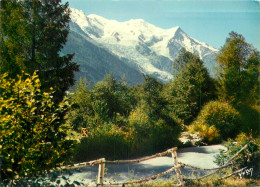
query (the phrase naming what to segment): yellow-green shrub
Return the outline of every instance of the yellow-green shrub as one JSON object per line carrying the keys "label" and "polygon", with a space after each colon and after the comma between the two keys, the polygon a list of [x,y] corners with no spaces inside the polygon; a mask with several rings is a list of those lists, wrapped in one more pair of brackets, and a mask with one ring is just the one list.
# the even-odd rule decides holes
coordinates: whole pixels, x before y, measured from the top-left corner
{"label": "yellow-green shrub", "polygon": [[132,127],[135,124],[139,124],[148,125],[148,122],[149,118],[147,114],[142,107],[138,107],[137,109],[133,110],[130,114],[128,118],[129,118],[129,122]]}
{"label": "yellow-green shrub", "polygon": [[203,139],[205,141],[210,143],[217,142],[220,140],[220,136],[219,132],[214,125],[210,126],[204,123],[203,123],[196,122],[189,126],[188,127],[189,132],[193,133],[194,134],[198,133]]}
{"label": "yellow-green shrub", "polygon": [[65,140],[67,129],[64,125],[64,118],[69,106],[66,102],[63,102],[58,105],[54,104],[51,93],[42,92],[40,88],[40,81],[36,74],[30,76],[26,74],[22,76],[18,76],[17,80],[7,78],[7,74],[0,76],[0,122],[0,155],[2,160],[1,169],[1,175],[2,179],[11,179],[16,176],[20,177],[34,175],[38,174],[45,170],[48,170],[64,162],[71,147],[73,141]]}
{"label": "yellow-green shrub", "polygon": [[[227,140],[226,139],[235,137],[239,131],[240,123],[240,116],[238,111],[229,104],[218,101],[211,101],[204,106],[200,112],[197,118],[189,128],[192,130],[197,128],[199,131],[200,135],[208,140],[209,134],[216,136],[215,138],[211,138],[209,139],[215,140],[213,139],[218,139],[218,134],[219,134],[222,139]],[[218,133],[215,132],[214,131],[215,129],[218,130]],[[203,135],[207,135],[208,136],[203,136]]]}

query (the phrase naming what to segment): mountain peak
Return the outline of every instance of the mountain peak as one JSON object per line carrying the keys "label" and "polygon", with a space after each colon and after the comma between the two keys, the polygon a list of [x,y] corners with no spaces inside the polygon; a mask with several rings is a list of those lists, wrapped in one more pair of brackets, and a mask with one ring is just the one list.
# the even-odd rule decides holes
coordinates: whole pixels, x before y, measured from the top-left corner
{"label": "mountain peak", "polygon": [[[99,15],[93,14],[86,16],[83,11],[75,9],[71,9],[72,11],[71,15],[74,28],[76,25],[88,36],[89,42],[93,42],[93,44],[98,45],[125,62],[135,68],[142,73],[153,75],[164,82],[169,81],[172,77],[172,64],[179,52],[181,48],[185,48],[187,50],[196,54],[208,64],[207,66],[211,68],[214,64],[215,54],[219,51],[204,43],[194,39],[188,35],[178,26],[167,29],[160,28],[147,22],[142,19],[132,19],[128,21],[122,22],[107,19]],[[73,29],[79,33],[78,29]]]}
{"label": "mountain peak", "polygon": [[138,24],[146,24],[147,22],[143,19],[131,19],[127,22],[130,22]]}
{"label": "mountain peak", "polygon": [[143,19],[132,19],[123,23],[130,28],[131,28],[135,30],[139,30],[139,31],[144,33],[153,32],[153,31],[156,27],[153,25],[147,22]]}
{"label": "mountain peak", "polygon": [[74,8],[70,8],[71,13],[76,14],[84,14],[85,16],[85,13],[81,10]]}
{"label": "mountain peak", "polygon": [[109,21],[109,20],[101,16],[95,14],[91,14],[87,16],[88,18],[101,22],[99,21],[105,22]]}
{"label": "mountain peak", "polygon": [[176,29],[176,32],[183,32],[180,26],[173,27]]}
{"label": "mountain peak", "polygon": [[175,28],[175,32],[173,38],[176,40],[182,40],[183,41],[185,37],[190,37],[178,26],[176,27]]}
{"label": "mountain peak", "polygon": [[171,37],[172,37],[178,33],[179,33],[183,32],[181,28],[179,27],[181,26],[175,26],[177,27],[173,27],[169,29],[165,30],[168,36],[169,35]]}
{"label": "mountain peak", "polygon": [[85,14],[82,10],[79,10],[74,8],[70,8],[71,13],[70,14],[71,21],[77,24],[81,27],[87,26],[88,24],[86,20],[87,20],[87,16]]}

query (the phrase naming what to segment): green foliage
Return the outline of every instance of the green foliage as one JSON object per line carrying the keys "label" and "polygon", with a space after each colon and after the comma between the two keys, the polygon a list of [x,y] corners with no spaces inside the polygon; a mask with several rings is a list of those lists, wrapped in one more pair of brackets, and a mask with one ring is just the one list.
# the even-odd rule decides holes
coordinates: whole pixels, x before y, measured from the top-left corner
{"label": "green foliage", "polygon": [[149,117],[146,111],[145,110],[143,105],[141,103],[141,105],[131,112],[129,116],[129,122],[131,126],[135,125],[136,124],[141,124],[138,126],[148,126],[149,124]]}
{"label": "green foliage", "polygon": [[[145,110],[145,106],[141,105],[131,112],[129,116],[129,126],[131,130],[134,140],[133,144],[135,153],[132,155],[138,155],[151,154],[168,148],[174,146],[178,145],[178,138],[180,131],[180,127],[174,123],[176,122],[172,118],[168,117],[170,119],[166,120],[162,118],[154,120],[155,119],[150,119],[148,114]],[[170,126],[168,123],[170,120],[172,121]]]}
{"label": "green foliage", "polygon": [[[219,140],[219,134],[221,138],[221,139],[226,140],[229,138],[235,137],[238,134],[240,126],[240,117],[239,112],[230,105],[230,104],[217,101],[211,101],[204,106],[200,112],[197,118],[189,128],[194,131],[199,130],[199,132],[203,138],[205,138],[210,142],[214,140],[214,139]],[[195,128],[199,126],[203,127],[201,129],[201,130]],[[210,133],[209,132],[207,136],[203,135],[209,131],[210,129]],[[214,137],[210,137],[210,134],[213,136]],[[213,132],[216,131],[217,129],[217,132]]]}
{"label": "green foliage", "polygon": [[67,123],[76,131],[79,132],[81,128],[92,128],[91,124],[90,122],[93,117],[95,113],[95,111],[92,105],[92,94],[90,90],[88,88],[87,81],[82,79],[79,79],[79,80],[75,86],[74,90],[75,90],[70,99],[70,102],[72,106],[70,111],[69,111]]}
{"label": "green foliage", "polygon": [[[147,113],[149,120],[150,124],[154,120],[162,119],[167,120],[167,116],[163,114],[169,112],[167,106],[167,102],[163,96],[162,97],[163,84],[157,80],[153,77],[146,75],[144,75],[144,82],[138,86],[136,91],[136,95],[138,102],[139,105],[143,105],[142,109]],[[174,122],[173,121],[169,122],[169,126],[174,126]]]}
{"label": "green foliage", "polygon": [[173,75],[175,76],[184,68],[186,64],[192,61],[197,61],[198,59],[198,57],[192,53],[187,51],[185,48],[182,48],[179,53],[177,59],[176,58],[173,64]]}
{"label": "green foliage", "polygon": [[158,121],[155,125],[145,125],[136,123],[136,122],[128,127],[120,127],[116,124],[103,124],[88,132],[87,138],[82,138],[79,143],[74,154],[74,158],[76,162],[84,161],[104,157],[111,160],[127,158],[139,156],[148,155],[160,151],[164,150],[178,144],[177,137],[179,132],[172,128],[168,126],[162,121]]}
{"label": "green foliage", "polygon": [[[25,21],[23,21],[23,10],[21,6],[15,1],[8,1],[4,0],[0,2],[0,43],[0,67],[1,73],[8,72],[10,77],[15,77],[17,73],[21,73],[21,69],[25,67],[24,61],[26,60],[25,52],[26,50],[26,46],[22,45],[22,43],[28,41],[29,37],[25,34],[27,27]],[[8,39],[7,37],[8,34]]]}
{"label": "green foliage", "polygon": [[1,167],[1,173],[2,179],[12,179],[15,177],[33,176],[62,164],[67,159],[73,143],[72,141],[66,140],[66,133],[68,128],[64,124],[65,120],[64,117],[69,108],[68,102],[66,100],[58,105],[54,103],[52,93],[47,93],[40,90],[40,81],[37,75],[35,73],[31,76],[25,74],[22,76],[18,76],[17,80],[7,78],[7,74],[2,75],[0,79],[0,128],[1,134],[0,141],[2,162]]}
{"label": "green foliage", "polygon": [[66,43],[69,30],[69,22],[70,20],[68,3],[64,4],[61,4],[61,0],[36,0],[32,1],[28,0],[16,0],[10,1],[6,0],[2,0],[0,8],[1,27],[0,28],[0,42],[1,40],[0,50],[1,54],[0,59],[1,62],[0,71],[2,73],[8,72],[9,77],[14,78],[23,71],[30,74],[37,70],[42,84],[41,88],[45,91],[49,91],[50,86],[54,88],[54,98],[57,102],[62,100],[66,90],[74,84],[74,72],[78,70],[78,65],[72,61],[73,55],[69,54],[62,56],[60,55],[60,51]]}
{"label": "green foliage", "polygon": [[75,87],[75,94],[72,95],[71,102],[73,108],[70,113],[68,122],[72,127],[79,132],[82,127],[88,128],[88,137],[81,139],[75,154],[75,160],[80,161],[84,161],[87,159],[94,159],[103,156],[107,158],[115,159],[126,158],[139,155],[149,154],[172,147],[178,143],[177,139],[180,131],[180,127],[171,116],[166,100],[161,95],[163,85],[154,78],[145,75],[145,82],[133,88],[128,87],[124,82],[117,82],[110,74],[102,81],[96,84],[91,91],[81,79]]}
{"label": "green foliage", "polygon": [[[260,156],[259,147],[260,143],[259,139],[253,139],[242,132],[235,140],[230,139],[224,144],[226,148],[226,150],[222,150],[216,157],[215,163],[219,165],[220,166],[222,166],[239,151],[243,147],[247,144],[248,144],[248,146],[245,150],[240,153],[233,163],[235,164],[231,167],[235,170],[242,168],[247,167],[248,169],[253,168],[252,176],[255,177],[259,177],[259,160]],[[251,175],[248,175],[243,177],[250,177],[251,179]]]}
{"label": "green foliage", "polygon": [[177,60],[182,60],[180,68],[182,68],[177,74],[174,80],[167,85],[165,90],[165,94],[170,104],[171,108],[178,118],[182,119],[185,124],[189,124],[197,115],[204,104],[209,101],[215,97],[215,88],[213,79],[211,79],[207,70],[204,66],[202,61],[195,55],[187,51],[183,51],[179,56]]}
{"label": "green foliage", "polygon": [[259,75],[260,53],[251,45],[246,42],[243,36],[232,31],[229,35],[224,46],[222,48],[216,59],[219,64],[218,81],[218,95],[221,100],[229,102],[233,105],[237,107],[242,103],[247,104],[254,104],[258,101],[259,97],[259,81],[258,79]]}
{"label": "green foliage", "polygon": [[78,82],[75,87],[75,94],[72,95],[71,99],[72,109],[69,114],[69,118],[68,122],[76,131],[80,131],[80,128],[84,127],[90,129],[96,128],[99,125],[110,122],[116,123],[120,126],[124,125],[123,118],[129,114],[129,113],[135,105],[136,101],[129,86],[124,83],[120,81],[118,82],[114,79],[112,75],[108,75],[104,80],[96,84],[91,91],[87,86],[87,82],[81,79]]}
{"label": "green foliage", "polygon": [[240,115],[241,125],[239,130],[248,134],[252,133],[253,136],[258,136],[259,130],[259,108],[258,104],[259,100],[259,75],[260,53],[250,44],[248,44],[243,36],[234,32],[231,32],[226,40],[225,44],[222,48],[216,59],[219,64],[219,68],[217,82],[218,95],[220,100],[229,103],[239,111]]}
{"label": "green foliage", "polygon": [[[27,177],[17,179],[10,181],[0,181],[0,185],[3,186],[30,186],[37,187],[46,186],[50,187],[61,186],[75,186],[75,184],[79,186],[82,185],[84,185],[85,184],[69,177],[72,175],[73,170],[69,170],[63,169],[65,170],[54,170],[50,172],[46,172],[40,175],[34,177],[30,176],[25,176]],[[80,172],[79,168],[75,170],[78,172]],[[65,176],[63,175],[68,175],[70,176]],[[64,185],[60,184],[63,183]]]}
{"label": "green foliage", "polygon": [[139,151],[138,155],[144,154],[153,153],[160,150],[165,149],[178,144],[177,138],[178,138],[180,131],[180,127],[172,116],[168,107],[168,103],[162,93],[163,88],[163,84],[158,81],[153,77],[144,75],[144,82],[136,87],[136,95],[138,103],[136,108],[130,114],[128,119],[129,119],[130,128],[134,129],[134,131],[136,138],[135,151]]}
{"label": "green foliage", "polygon": [[243,132],[249,135],[251,134],[254,137],[258,137],[259,135],[259,131],[260,113],[260,106],[256,105],[252,106],[245,105],[241,105],[238,109],[239,112],[241,117],[240,116],[241,122],[241,132]]}
{"label": "green foliage", "polygon": [[129,133],[120,128],[116,125],[112,124],[103,124],[103,126],[99,126],[91,131],[89,131],[88,136],[85,138],[80,139],[80,143],[77,147],[75,151],[74,158],[77,162],[83,161],[100,158],[105,157],[106,159],[110,159],[112,160],[117,159],[128,158],[129,156],[129,152],[133,149],[131,148],[132,144],[133,137],[131,137]]}
{"label": "green foliage", "polygon": [[130,90],[130,89],[125,82],[121,82],[121,81],[117,82],[115,78],[110,74],[104,78],[104,80],[99,82],[94,86],[93,91],[93,95],[94,99],[99,101],[104,105],[107,118],[111,119],[118,113],[124,116],[128,115],[132,108],[135,102]]}

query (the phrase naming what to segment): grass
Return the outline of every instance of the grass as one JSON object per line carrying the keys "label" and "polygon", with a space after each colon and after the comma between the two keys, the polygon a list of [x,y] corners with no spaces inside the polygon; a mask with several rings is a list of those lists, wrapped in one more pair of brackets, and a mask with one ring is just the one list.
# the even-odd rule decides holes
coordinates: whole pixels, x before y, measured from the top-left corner
{"label": "grass", "polygon": [[[247,178],[241,178],[241,180],[237,174],[228,178],[224,179],[219,179],[221,174],[217,174],[217,173],[213,175],[208,177],[201,180],[197,180],[194,178],[198,178],[201,176],[194,176],[196,175],[192,174],[189,176],[184,176],[184,178],[190,178],[195,180],[185,180],[185,186],[260,186],[260,181],[259,179]],[[173,176],[168,179],[166,179],[160,178],[155,180],[151,180],[147,182],[139,184],[126,185],[126,186],[133,187],[161,187],[178,186],[179,182],[174,172]],[[221,176],[226,176],[232,172],[231,168],[227,169],[224,169]]]}
{"label": "grass", "polygon": [[[189,181],[186,181],[185,186],[260,186],[260,180],[251,179],[247,179],[243,178],[244,179],[240,179],[237,176],[222,180],[217,180],[217,178],[218,177],[214,176],[213,177],[205,179],[200,181],[194,180],[187,182]],[[157,179],[159,180],[151,181],[141,184],[128,185],[126,186],[137,187],[159,187],[176,186],[179,184],[177,180],[175,179],[164,180],[162,179]]]}

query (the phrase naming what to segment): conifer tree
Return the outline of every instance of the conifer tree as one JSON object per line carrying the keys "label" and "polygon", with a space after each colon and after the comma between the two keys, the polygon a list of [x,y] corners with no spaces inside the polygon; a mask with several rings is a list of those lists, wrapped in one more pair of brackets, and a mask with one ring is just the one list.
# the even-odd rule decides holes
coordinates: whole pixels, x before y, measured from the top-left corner
{"label": "conifer tree", "polygon": [[74,73],[79,70],[78,64],[72,62],[73,54],[61,55],[61,50],[66,43],[69,32],[69,22],[70,20],[68,3],[64,4],[61,4],[61,0],[11,0],[13,1],[1,0],[1,32],[0,30],[1,43],[0,49],[1,55],[1,73],[8,72],[10,76],[15,77],[17,73],[19,74],[21,70],[31,74],[37,70],[41,81],[43,90],[47,91],[50,87],[54,88],[55,92],[54,96],[56,101],[60,101],[70,86],[74,84]]}
{"label": "conifer tree", "polygon": [[180,51],[178,56],[175,60],[173,64],[173,75],[176,76],[182,69],[183,67],[184,69],[185,64],[189,63],[190,61],[195,60],[195,62],[198,58],[197,56],[192,54],[192,53],[188,51],[184,48],[183,47]]}
{"label": "conifer tree", "polygon": [[158,81],[153,77],[148,75],[142,75],[144,76],[143,91],[144,95],[143,96],[144,101],[147,103],[147,108],[148,116],[151,118],[159,119],[161,111],[166,107],[166,102],[160,94],[162,90],[163,86],[163,84]]}
{"label": "conifer tree", "polygon": [[193,54],[187,51],[183,50],[183,52],[179,55],[178,59],[181,65],[179,71],[176,75],[175,79],[167,85],[168,99],[170,103],[172,109],[177,116],[178,117],[183,120],[184,124],[189,124],[197,115],[204,104],[214,97],[214,92],[215,88],[213,79],[210,77],[208,72],[200,58]]}
{"label": "conifer tree", "polygon": [[25,62],[27,57],[26,53],[26,47],[25,43],[29,40],[27,35],[25,34],[27,29],[27,24],[25,23],[24,12],[23,8],[19,5],[17,1],[2,0],[0,3],[0,73],[2,74],[8,71],[8,76],[12,77],[16,77],[16,75],[21,73],[21,69],[25,70]]}

